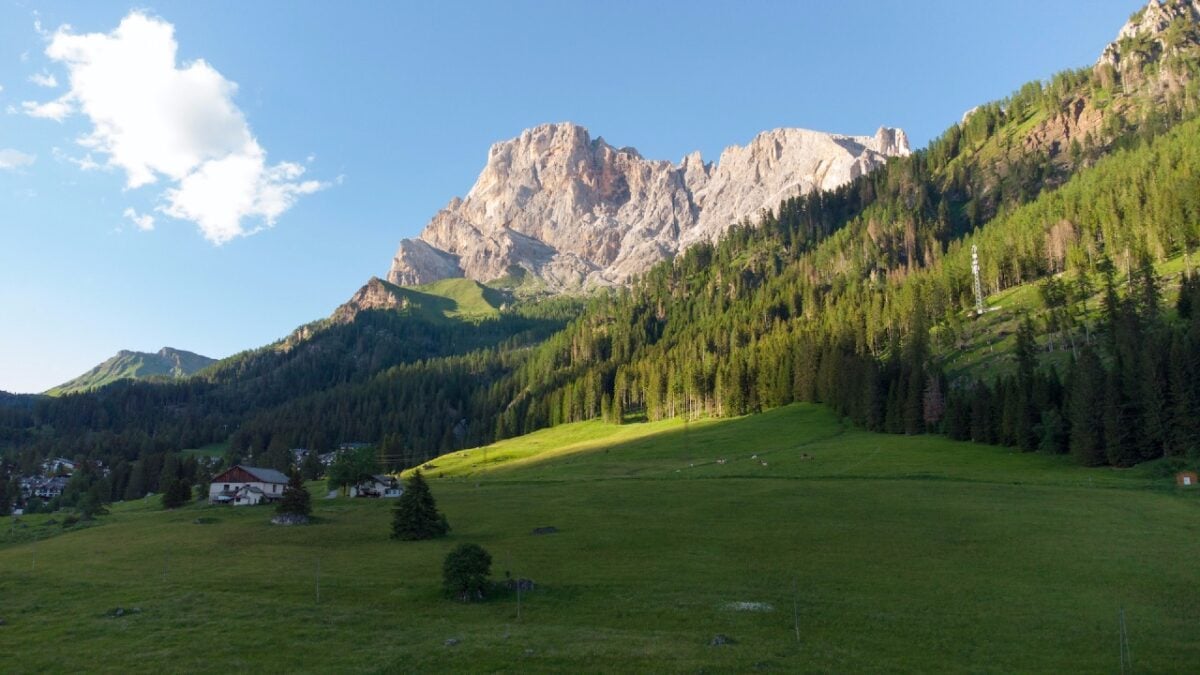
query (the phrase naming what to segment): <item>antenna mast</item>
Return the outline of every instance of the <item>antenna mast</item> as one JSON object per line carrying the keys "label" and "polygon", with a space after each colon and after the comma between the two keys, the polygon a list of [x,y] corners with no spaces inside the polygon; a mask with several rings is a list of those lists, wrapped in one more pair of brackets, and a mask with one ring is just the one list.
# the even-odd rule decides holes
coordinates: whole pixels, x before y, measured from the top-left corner
{"label": "antenna mast", "polygon": [[985,310],[980,277],[980,269],[977,245],[972,244],[972,268],[974,292],[976,303],[975,312],[977,316],[982,316]]}

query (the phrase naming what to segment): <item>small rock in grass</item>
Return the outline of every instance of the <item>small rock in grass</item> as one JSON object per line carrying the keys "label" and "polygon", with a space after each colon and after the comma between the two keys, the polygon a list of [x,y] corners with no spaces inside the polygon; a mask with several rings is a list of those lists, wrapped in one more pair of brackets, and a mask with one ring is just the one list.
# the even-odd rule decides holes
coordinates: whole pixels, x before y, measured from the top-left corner
{"label": "small rock in grass", "polygon": [[453,647],[458,645],[460,641],[456,638],[450,638],[444,641],[445,646],[449,647]]}
{"label": "small rock in grass", "polygon": [[544,535],[557,533],[560,531],[554,526],[546,526],[544,527],[538,527],[533,529],[532,533],[535,535]]}
{"label": "small rock in grass", "polygon": [[271,523],[275,525],[291,526],[294,525],[307,525],[310,521],[309,517],[301,514],[278,514],[271,519]]}
{"label": "small rock in grass", "polygon": [[719,646],[736,644],[736,641],[732,638],[723,634],[716,634],[709,643],[712,646]]}

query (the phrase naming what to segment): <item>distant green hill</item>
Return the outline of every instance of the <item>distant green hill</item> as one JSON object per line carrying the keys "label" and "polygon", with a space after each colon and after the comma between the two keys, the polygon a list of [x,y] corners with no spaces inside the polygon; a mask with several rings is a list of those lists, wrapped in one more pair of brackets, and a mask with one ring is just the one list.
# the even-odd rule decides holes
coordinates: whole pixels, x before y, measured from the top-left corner
{"label": "distant green hill", "polygon": [[124,350],[80,376],[47,391],[46,395],[57,396],[91,390],[124,379],[144,380],[154,378],[174,379],[189,376],[215,362],[214,359],[186,351],[165,347],[155,353],[139,352]]}

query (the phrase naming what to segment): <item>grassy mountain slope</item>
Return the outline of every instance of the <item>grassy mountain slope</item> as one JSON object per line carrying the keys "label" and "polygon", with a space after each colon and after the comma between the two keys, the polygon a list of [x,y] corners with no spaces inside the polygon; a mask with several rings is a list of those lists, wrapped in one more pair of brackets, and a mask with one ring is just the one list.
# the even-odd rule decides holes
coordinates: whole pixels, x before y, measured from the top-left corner
{"label": "grassy mountain slope", "polygon": [[168,380],[190,376],[216,362],[216,360],[187,351],[165,347],[157,352],[152,353],[123,350],[82,375],[49,390],[45,394],[55,396],[88,391],[121,380],[147,380],[151,379]]}
{"label": "grassy mountain slope", "polygon": [[[430,483],[453,528],[448,539],[404,544],[388,539],[390,502],[315,499],[317,524],[303,528],[272,527],[269,509],[198,507],[163,513],[154,500],[118,505],[94,527],[45,538],[34,546],[29,538],[64,532],[35,515],[0,541],[0,594],[6,600],[0,662],[5,671],[92,670],[100,653],[106,668],[123,671],[256,669],[302,671],[474,671],[687,672],[908,671],[1069,672],[1111,670],[1117,654],[1117,616],[1124,609],[1136,668],[1144,672],[1172,671],[1200,656],[1191,609],[1200,599],[1189,572],[1200,549],[1196,494],[1180,493],[1144,472],[1072,467],[1065,460],[940,439],[879,435],[844,427],[823,408],[791,406],[760,415],[687,426],[675,421],[629,426],[569,425],[529,437],[545,446],[543,457],[472,468],[456,455],[435,459],[449,477]],[[443,598],[439,589],[442,558],[461,542],[479,542],[493,554],[493,577],[533,578],[538,587],[520,598],[508,596],[469,606]],[[559,533],[533,537],[531,529],[551,524]],[[495,455],[520,449],[512,443],[490,450]],[[708,646],[719,633],[735,643]],[[109,617],[115,607],[141,611]]]}

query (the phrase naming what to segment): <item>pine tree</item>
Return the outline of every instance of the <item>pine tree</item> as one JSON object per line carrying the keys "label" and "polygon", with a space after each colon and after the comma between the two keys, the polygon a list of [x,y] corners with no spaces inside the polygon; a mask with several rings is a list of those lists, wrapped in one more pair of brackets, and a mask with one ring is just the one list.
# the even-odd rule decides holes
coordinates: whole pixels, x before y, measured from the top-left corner
{"label": "pine tree", "polygon": [[1070,425],[1069,450],[1078,462],[1086,466],[1095,466],[1103,464],[1107,461],[1104,448],[1104,434],[1102,420],[1105,399],[1104,390],[1106,379],[1100,360],[1090,346],[1085,346],[1072,370],[1069,400],[1069,417]]}
{"label": "pine tree", "polygon": [[1035,397],[1036,344],[1033,325],[1027,316],[1017,330],[1016,357],[1018,366],[1014,406],[1015,418],[1013,422],[1013,432],[1015,443],[1022,451],[1031,451],[1037,448],[1038,438],[1035,429],[1038,412]]}
{"label": "pine tree", "polygon": [[177,479],[165,484],[162,496],[162,504],[165,509],[174,509],[186,505],[191,499],[191,485],[184,479]]}
{"label": "pine tree", "polygon": [[11,508],[12,500],[8,493],[8,481],[2,477],[0,477],[0,516],[8,516],[11,512]]}
{"label": "pine tree", "polygon": [[124,500],[129,500],[140,499],[146,495],[145,474],[145,463],[141,460],[134,462],[124,495]]}
{"label": "pine tree", "polygon": [[444,536],[449,530],[449,526],[443,514],[439,513],[428,485],[418,469],[412,475],[407,482],[404,490],[395,507],[392,528],[392,538],[409,541],[430,539]]}
{"label": "pine tree", "polygon": [[278,513],[306,517],[311,514],[311,496],[304,484],[303,478],[299,471],[294,471],[290,475],[288,483],[285,487],[280,501],[276,509]]}

